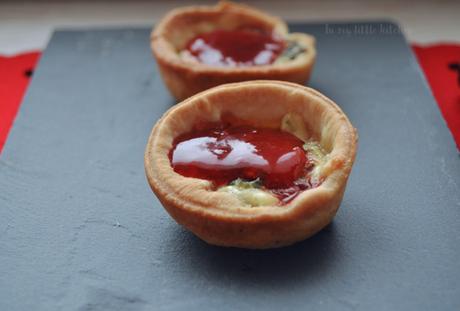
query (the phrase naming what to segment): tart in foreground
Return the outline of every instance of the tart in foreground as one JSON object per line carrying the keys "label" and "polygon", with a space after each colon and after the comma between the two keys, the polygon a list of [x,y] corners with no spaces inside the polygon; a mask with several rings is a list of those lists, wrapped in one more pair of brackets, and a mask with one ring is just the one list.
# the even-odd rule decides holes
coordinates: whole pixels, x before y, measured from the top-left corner
{"label": "tart in foreground", "polygon": [[150,186],[169,214],[180,224],[210,244],[247,248],[268,248],[285,246],[310,237],[331,222],[340,204],[356,153],[357,137],[356,131],[346,116],[336,104],[315,90],[292,83],[277,81],[250,81],[219,86],[198,94],[169,109],[155,125],[149,138],[145,153],[145,169]]}
{"label": "tart in foreground", "polygon": [[151,36],[151,47],[158,64],[160,72],[165,83],[174,97],[180,100],[212,87],[227,83],[261,79],[283,80],[303,84],[309,79],[316,55],[314,36],[300,33],[288,33],[287,25],[281,20],[245,5],[223,1],[214,6],[192,6],[173,10],[162,19],[154,29]]}

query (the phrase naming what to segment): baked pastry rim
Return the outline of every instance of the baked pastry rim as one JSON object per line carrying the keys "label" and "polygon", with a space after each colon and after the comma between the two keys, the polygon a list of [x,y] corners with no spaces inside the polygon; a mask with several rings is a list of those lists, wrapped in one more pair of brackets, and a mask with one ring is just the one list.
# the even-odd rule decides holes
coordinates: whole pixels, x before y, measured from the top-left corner
{"label": "baked pastry rim", "polygon": [[[214,6],[191,6],[175,9],[168,13],[156,26],[152,31],[151,36],[151,49],[158,62],[166,66],[172,67],[176,70],[182,70],[186,72],[192,72],[196,74],[225,75],[258,74],[260,79],[265,75],[276,73],[293,71],[313,64],[316,56],[315,41],[314,37],[310,35],[302,33],[288,33],[288,27],[281,19],[269,15],[245,5],[237,4],[227,1],[222,1]],[[294,59],[283,63],[276,63],[267,65],[238,67],[212,66],[205,64],[186,61],[179,56],[172,43],[166,39],[166,35],[170,26],[175,24],[177,19],[189,15],[198,14],[220,14],[233,11],[245,14],[272,24],[274,32],[284,37],[288,36],[296,39],[308,47],[308,50]]]}
{"label": "baked pastry rim", "polygon": [[[174,214],[173,209],[179,209],[211,221],[256,223],[277,221],[284,222],[295,221],[315,214],[327,208],[330,202],[340,201],[356,154],[357,140],[356,131],[340,108],[328,98],[316,91],[310,88],[287,82],[262,80],[236,83],[219,86],[195,95],[168,110],[154,127],[149,138],[145,153],[145,166],[147,178],[152,189],[170,213]],[[316,188],[304,191],[288,204],[281,206],[246,207],[232,194],[213,191],[211,181],[185,177],[173,171],[167,154],[172,147],[172,141],[175,137],[169,137],[169,145],[163,141],[167,133],[164,129],[168,122],[172,122],[175,114],[185,107],[191,107],[198,101],[214,96],[220,92],[236,92],[243,91],[248,88],[268,88],[287,92],[300,93],[321,102],[326,112],[334,116],[336,122],[340,122],[340,134],[332,151],[327,168],[331,170],[321,185]],[[212,194],[202,201],[204,192],[193,192],[193,187],[206,191]],[[339,208],[337,204],[331,208]],[[330,212],[335,214],[335,210]]]}

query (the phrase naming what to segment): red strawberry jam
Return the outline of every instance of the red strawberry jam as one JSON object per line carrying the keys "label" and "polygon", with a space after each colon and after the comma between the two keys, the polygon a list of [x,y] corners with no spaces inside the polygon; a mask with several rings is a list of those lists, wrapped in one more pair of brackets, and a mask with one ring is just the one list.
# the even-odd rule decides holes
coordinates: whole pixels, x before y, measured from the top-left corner
{"label": "red strawberry jam", "polygon": [[197,131],[180,136],[174,141],[174,145],[170,153],[170,157],[173,169],[184,176],[211,180],[218,186],[226,185],[238,178],[249,180],[254,180],[258,178],[262,181],[263,185],[284,202],[290,201],[301,191],[314,187],[309,180],[303,177],[310,166],[305,152],[302,147],[303,141],[289,133],[274,129],[258,128],[244,126],[238,127],[215,128]]}
{"label": "red strawberry jam", "polygon": [[281,54],[285,47],[284,41],[270,34],[260,32],[251,30],[234,30],[230,31],[224,30],[216,30],[214,31],[201,34],[189,41],[186,48],[198,61],[207,65],[236,67],[237,66],[246,66],[265,65],[273,63],[277,57]]}

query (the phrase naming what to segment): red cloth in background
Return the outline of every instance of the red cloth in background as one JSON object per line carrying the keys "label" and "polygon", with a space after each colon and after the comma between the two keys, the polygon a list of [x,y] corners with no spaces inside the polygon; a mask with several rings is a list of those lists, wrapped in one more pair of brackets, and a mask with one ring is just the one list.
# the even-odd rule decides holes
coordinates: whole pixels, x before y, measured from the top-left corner
{"label": "red cloth in background", "polygon": [[444,118],[455,139],[458,149],[460,149],[460,81],[459,82],[460,69],[457,71],[448,66],[455,67],[460,66],[460,45],[450,44],[438,44],[425,46],[413,45],[413,49],[423,70]]}
{"label": "red cloth in background", "polygon": [[0,56],[0,152],[1,152],[9,131],[17,112],[30,79],[30,77],[41,53],[39,52],[30,52],[11,57],[6,57]]}
{"label": "red cloth in background", "polygon": [[[415,53],[431,87],[442,113],[453,135],[458,147],[460,148],[460,89],[457,83],[457,73],[453,70],[448,68],[450,63],[460,63],[460,45],[446,44],[440,45],[424,46],[414,45],[413,48]],[[39,52],[30,52],[11,57],[4,57],[0,56],[0,153],[2,149],[30,79],[31,74],[41,53]]]}

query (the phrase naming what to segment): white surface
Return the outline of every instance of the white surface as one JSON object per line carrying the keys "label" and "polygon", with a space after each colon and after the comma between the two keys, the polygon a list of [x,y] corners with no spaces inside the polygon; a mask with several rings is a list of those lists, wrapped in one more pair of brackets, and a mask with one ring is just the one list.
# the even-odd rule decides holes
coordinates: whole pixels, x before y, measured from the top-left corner
{"label": "white surface", "polygon": [[[136,1],[87,1],[70,1],[0,2],[0,54],[12,54],[23,51],[45,48],[54,28],[86,28],[90,27],[152,25],[166,12],[175,7],[196,3],[205,4],[211,4],[217,1],[188,1],[171,0],[167,1],[150,1],[146,2]],[[392,19],[401,25],[405,34],[410,41],[421,43],[427,43],[443,41],[455,41],[460,42],[460,1],[432,1],[422,0],[410,4],[405,1],[366,1],[362,0],[348,1],[305,1],[301,0],[287,1],[259,1],[246,1],[246,2],[290,21],[338,21],[376,19]]]}

